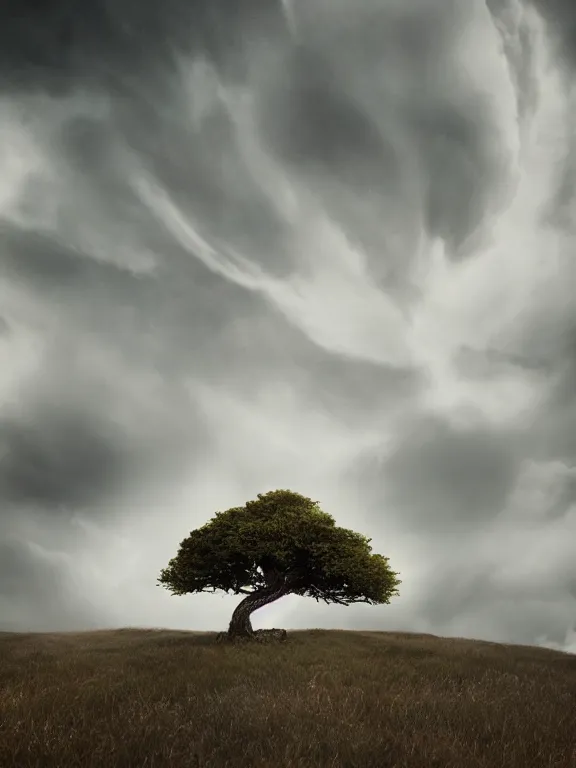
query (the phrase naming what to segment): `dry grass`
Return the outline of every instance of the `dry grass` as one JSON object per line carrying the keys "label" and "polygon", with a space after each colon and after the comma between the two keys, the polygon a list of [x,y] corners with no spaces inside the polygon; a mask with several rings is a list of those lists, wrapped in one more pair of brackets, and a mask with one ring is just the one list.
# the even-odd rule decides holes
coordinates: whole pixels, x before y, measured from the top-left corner
{"label": "dry grass", "polygon": [[314,630],[291,632],[283,645],[216,646],[214,633],[130,629],[72,634],[0,634],[0,767],[5,768],[177,767],[186,768],[287,768],[323,766],[350,768],[572,768],[576,767],[576,656],[543,649],[397,633]]}

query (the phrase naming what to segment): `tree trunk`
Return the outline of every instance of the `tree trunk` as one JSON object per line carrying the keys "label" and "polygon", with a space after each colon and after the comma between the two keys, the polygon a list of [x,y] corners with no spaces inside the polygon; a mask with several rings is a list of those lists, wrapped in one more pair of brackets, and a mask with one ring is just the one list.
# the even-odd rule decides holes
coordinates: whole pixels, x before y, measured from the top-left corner
{"label": "tree trunk", "polygon": [[239,604],[234,611],[229,625],[228,632],[228,637],[252,637],[254,633],[251,623],[251,614],[258,609],[273,602],[289,593],[291,589],[284,583],[271,587],[267,587],[245,597]]}

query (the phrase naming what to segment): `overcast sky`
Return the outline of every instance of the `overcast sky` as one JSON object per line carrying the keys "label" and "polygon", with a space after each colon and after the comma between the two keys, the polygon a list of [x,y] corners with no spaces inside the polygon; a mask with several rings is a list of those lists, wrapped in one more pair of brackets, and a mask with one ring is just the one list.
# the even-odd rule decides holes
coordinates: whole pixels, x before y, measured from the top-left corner
{"label": "overcast sky", "polygon": [[223,630],[239,597],[216,594],[174,597],[155,582],[185,536],[220,511],[276,488],[289,488],[318,500],[337,522],[372,537],[374,551],[386,555],[404,583],[390,605],[341,607],[292,596],[254,614],[254,626],[398,629],[576,650],[576,101],[572,85],[576,5],[546,0],[547,17],[521,0],[108,0],[60,7],[19,1],[0,31],[0,630],[32,631],[141,626]]}

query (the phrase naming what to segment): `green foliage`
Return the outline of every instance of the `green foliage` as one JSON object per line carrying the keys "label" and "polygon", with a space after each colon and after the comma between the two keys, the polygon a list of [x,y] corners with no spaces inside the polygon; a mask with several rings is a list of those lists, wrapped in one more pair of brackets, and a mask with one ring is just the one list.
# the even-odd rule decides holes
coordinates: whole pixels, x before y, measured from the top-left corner
{"label": "green foliage", "polygon": [[162,571],[158,581],[175,595],[221,590],[238,594],[247,594],[284,585],[287,592],[346,605],[359,602],[374,604],[388,603],[401,583],[388,564],[388,558],[371,552],[370,539],[354,531],[336,526],[333,517],[320,509],[317,502],[289,490],[277,490],[262,494],[243,506],[216,513],[214,518],[184,539],[177,554]]}

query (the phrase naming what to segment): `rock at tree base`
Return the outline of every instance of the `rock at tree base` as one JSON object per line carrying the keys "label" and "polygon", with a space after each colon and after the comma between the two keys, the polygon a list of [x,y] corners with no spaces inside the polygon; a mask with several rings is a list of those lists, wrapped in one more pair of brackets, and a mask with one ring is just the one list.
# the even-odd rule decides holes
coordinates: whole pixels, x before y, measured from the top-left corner
{"label": "rock at tree base", "polygon": [[220,643],[225,642],[237,643],[250,642],[256,642],[262,644],[266,644],[278,642],[283,642],[287,640],[287,630],[274,628],[272,629],[263,629],[255,630],[251,636],[242,636],[230,637],[227,632],[219,632],[216,638],[216,642]]}

